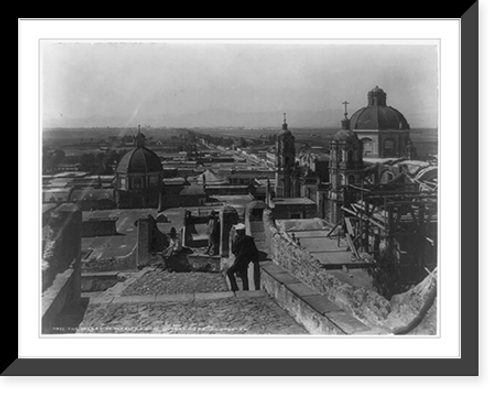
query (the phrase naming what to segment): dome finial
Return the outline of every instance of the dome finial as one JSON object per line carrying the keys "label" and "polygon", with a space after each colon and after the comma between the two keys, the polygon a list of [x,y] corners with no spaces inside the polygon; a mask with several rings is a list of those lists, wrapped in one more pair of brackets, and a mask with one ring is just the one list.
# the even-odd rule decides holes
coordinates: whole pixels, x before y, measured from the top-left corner
{"label": "dome finial", "polygon": [[146,137],[141,133],[140,129],[140,125],[138,125],[138,130],[137,134],[135,138],[135,146],[139,148],[145,147],[145,145]]}
{"label": "dome finial", "polygon": [[347,118],[348,113],[347,110],[347,105],[350,103],[346,101],[345,100],[342,104],[344,105],[344,115],[346,120]]}
{"label": "dome finial", "polygon": [[349,128],[350,130],[350,121],[348,118],[347,105],[350,103],[346,101],[345,100],[342,104],[344,105],[344,118],[341,123],[342,125],[342,129],[348,130]]}

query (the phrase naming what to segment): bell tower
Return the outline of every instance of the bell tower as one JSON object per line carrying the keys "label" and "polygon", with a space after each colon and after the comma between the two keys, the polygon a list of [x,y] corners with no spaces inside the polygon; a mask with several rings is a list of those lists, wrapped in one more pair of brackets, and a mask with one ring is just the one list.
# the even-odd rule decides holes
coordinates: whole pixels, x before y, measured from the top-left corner
{"label": "bell tower", "polygon": [[277,138],[275,164],[276,176],[275,189],[277,197],[293,197],[294,195],[292,181],[293,173],[295,165],[295,141],[294,137],[288,128],[288,125],[286,121],[286,113],[283,113],[284,118],[281,130]]}
{"label": "bell tower", "polygon": [[345,109],[344,118],[342,121],[342,129],[335,134],[330,144],[330,188],[329,197],[331,205],[330,221],[335,223],[340,220],[342,213],[341,207],[350,203],[354,198],[352,186],[361,184],[363,176],[363,164],[362,143],[354,132],[350,129],[350,120],[348,119],[347,108],[348,103],[344,102]]}

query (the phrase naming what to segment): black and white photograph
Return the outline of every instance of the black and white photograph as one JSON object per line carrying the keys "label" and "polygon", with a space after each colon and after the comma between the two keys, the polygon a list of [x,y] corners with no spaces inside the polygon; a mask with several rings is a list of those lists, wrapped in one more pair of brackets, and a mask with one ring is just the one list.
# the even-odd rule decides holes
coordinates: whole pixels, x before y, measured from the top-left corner
{"label": "black and white photograph", "polygon": [[440,337],[439,197],[440,169],[440,40],[66,40],[46,39],[39,42],[41,137],[40,333],[44,336],[147,335],[312,336],[386,336],[396,339],[402,336]]}

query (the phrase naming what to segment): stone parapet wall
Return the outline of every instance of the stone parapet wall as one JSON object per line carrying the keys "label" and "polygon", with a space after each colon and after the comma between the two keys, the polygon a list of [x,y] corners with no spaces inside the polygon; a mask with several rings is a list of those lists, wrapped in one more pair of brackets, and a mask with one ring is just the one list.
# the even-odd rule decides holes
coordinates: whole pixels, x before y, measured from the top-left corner
{"label": "stone parapet wall", "polygon": [[77,206],[69,204],[63,204],[53,211],[48,222],[48,231],[43,242],[42,267],[41,265],[42,277],[42,291],[45,291],[52,283],[57,274],[66,271],[70,266],[80,268],[81,251],[82,212]]}
{"label": "stone parapet wall", "polygon": [[377,331],[373,331],[361,322],[351,316],[315,291],[299,281],[273,262],[267,262],[262,264],[262,286],[266,292],[300,324],[311,334],[337,334],[344,335],[348,334],[372,332],[374,334],[381,334]]}
{"label": "stone parapet wall", "polygon": [[105,258],[94,258],[82,261],[82,269],[88,272],[112,271],[125,270],[133,270],[137,268],[137,245],[132,251],[132,252],[125,256],[121,256]]}
{"label": "stone parapet wall", "polygon": [[381,328],[389,333],[400,333],[407,332],[417,325],[431,306],[436,296],[436,270],[414,288],[407,292],[395,296],[389,301],[371,289],[354,287],[341,281],[322,268],[318,260],[304,249],[295,245],[279,232],[274,221],[272,211],[266,210],[263,217],[264,228],[269,248],[269,254],[276,263],[291,275],[329,300],[343,310],[351,314],[364,323],[374,328]]}
{"label": "stone parapet wall", "polygon": [[67,270],[56,275],[53,282],[50,287],[45,290],[42,295],[42,333],[44,334],[51,333],[53,323],[64,307],[67,303],[77,298],[75,295],[75,291],[74,287],[77,276],[74,269],[67,269]]}
{"label": "stone parapet wall", "polygon": [[50,333],[54,321],[66,304],[74,300],[80,299],[81,289],[81,247],[82,213],[78,206],[67,204],[63,204],[52,213],[48,223],[49,230],[43,245],[43,250],[41,270],[42,282],[42,333]]}

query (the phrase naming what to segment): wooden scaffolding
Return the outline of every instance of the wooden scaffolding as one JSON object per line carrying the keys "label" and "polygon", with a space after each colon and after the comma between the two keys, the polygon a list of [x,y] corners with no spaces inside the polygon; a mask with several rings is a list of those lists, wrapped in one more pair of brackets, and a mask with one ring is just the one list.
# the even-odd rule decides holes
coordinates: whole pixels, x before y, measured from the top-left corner
{"label": "wooden scaffolding", "polygon": [[371,190],[366,188],[350,187],[358,191],[358,200],[342,206],[344,217],[345,230],[354,254],[359,256],[359,252],[370,253],[376,257],[380,249],[379,244],[384,251],[393,256],[403,265],[413,265],[433,267],[437,260],[437,220],[438,202],[437,191],[403,190]]}

